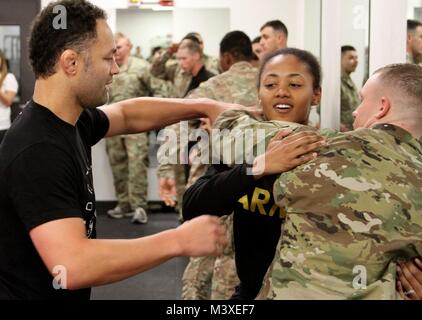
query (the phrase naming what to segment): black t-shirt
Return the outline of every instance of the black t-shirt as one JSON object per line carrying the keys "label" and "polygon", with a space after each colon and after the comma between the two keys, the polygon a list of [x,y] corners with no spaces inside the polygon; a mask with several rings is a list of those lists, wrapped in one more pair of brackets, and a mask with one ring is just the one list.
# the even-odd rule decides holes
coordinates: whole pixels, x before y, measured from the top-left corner
{"label": "black t-shirt", "polygon": [[283,216],[280,208],[275,204],[272,191],[274,182],[277,176],[268,176],[255,181],[252,175],[246,175],[247,165],[240,165],[230,169],[224,165],[215,165],[210,167],[206,175],[201,178],[185,192],[183,202],[183,215],[186,220],[202,214],[226,215],[234,212],[233,227],[235,255],[237,273],[241,283],[236,289],[233,299],[254,299],[260,290],[265,275],[273,259],[280,235]]}
{"label": "black t-shirt", "polygon": [[0,148],[0,299],[90,299],[90,288],[78,290],[56,290],[53,286],[53,278],[42,261],[28,234],[31,229],[50,221],[72,217],[80,217],[85,221],[87,238],[96,238],[95,227],[96,220],[95,205],[95,196],[93,188],[91,162],[91,147],[106,135],[109,126],[108,117],[99,109],[84,110],[75,127],[61,120],[47,108],[30,101],[27,106],[14,122],[8,132]]}
{"label": "black t-shirt", "polygon": [[216,75],[212,73],[205,68],[205,66],[202,66],[202,67],[196,76],[193,76],[190,83],[185,95],[186,96],[192,90],[197,88],[201,83],[206,81]]}

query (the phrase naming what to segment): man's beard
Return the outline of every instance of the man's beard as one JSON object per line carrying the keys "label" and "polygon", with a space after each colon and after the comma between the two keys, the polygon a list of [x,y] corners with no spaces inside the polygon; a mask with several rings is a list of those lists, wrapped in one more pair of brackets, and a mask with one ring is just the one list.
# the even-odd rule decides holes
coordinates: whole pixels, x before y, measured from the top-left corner
{"label": "man's beard", "polygon": [[83,99],[85,98],[80,99],[80,104],[83,109],[91,109],[96,108],[103,105],[108,104],[110,96],[109,91],[109,89],[106,89],[104,94],[100,98],[93,100],[95,99]]}

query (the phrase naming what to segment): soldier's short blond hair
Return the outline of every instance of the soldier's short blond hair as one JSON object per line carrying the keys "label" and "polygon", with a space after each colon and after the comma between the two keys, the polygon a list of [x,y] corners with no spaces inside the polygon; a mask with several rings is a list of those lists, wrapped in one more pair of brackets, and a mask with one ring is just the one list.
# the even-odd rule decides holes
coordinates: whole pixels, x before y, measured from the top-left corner
{"label": "soldier's short blond hair", "polygon": [[404,63],[406,64],[392,64],[381,68],[374,72],[374,74],[379,74],[379,78],[381,81],[382,85],[387,87],[395,94],[397,93],[404,97],[406,101],[409,101],[409,108],[413,104],[418,107],[422,107],[422,67],[414,64]]}
{"label": "soldier's short blond hair", "polygon": [[117,34],[116,32],[114,36],[115,40],[116,41],[121,39],[125,39],[127,40],[129,45],[133,45],[132,44],[130,40],[125,34],[121,32],[117,32]]}
{"label": "soldier's short blond hair", "polygon": [[198,53],[202,58],[203,52],[199,44],[196,42],[189,39],[184,39],[180,44],[179,50],[180,49],[187,49],[191,54]]}

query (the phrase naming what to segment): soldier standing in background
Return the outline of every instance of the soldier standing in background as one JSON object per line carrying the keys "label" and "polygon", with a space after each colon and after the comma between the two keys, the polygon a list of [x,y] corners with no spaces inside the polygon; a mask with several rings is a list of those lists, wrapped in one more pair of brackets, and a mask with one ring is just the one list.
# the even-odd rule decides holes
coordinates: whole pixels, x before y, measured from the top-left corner
{"label": "soldier standing in background", "polygon": [[[196,38],[185,38],[181,43],[177,50],[178,65],[174,72],[173,81],[166,81],[169,87],[170,97],[179,98],[185,97],[188,92],[198,87],[203,82],[215,75],[207,70],[203,63],[202,56],[203,53],[198,41]],[[181,215],[181,201],[185,189],[187,178],[187,170],[182,166],[174,166],[171,164],[160,164],[157,172],[160,182],[160,197],[170,199],[162,194],[162,190],[175,189],[177,194],[177,205],[172,201],[164,203],[172,206],[176,205],[176,209]],[[168,127],[171,131],[173,129],[177,136],[180,136],[180,127],[178,123]]]}
{"label": "soldier standing in background", "polygon": [[[132,217],[132,223],[147,223],[147,191],[148,145],[148,132],[143,133],[111,137],[106,140],[108,154],[113,176],[115,189],[118,202],[116,207],[107,212],[108,216],[114,218]],[[121,33],[115,34],[116,48],[115,58],[121,71],[114,77],[110,92],[110,103],[121,101],[127,99],[138,97],[152,96],[157,85],[161,80],[152,78],[150,72],[150,66],[148,62],[142,59],[130,56],[132,45],[128,37]]]}
{"label": "soldier standing in background", "polygon": [[354,119],[352,113],[360,103],[360,99],[358,91],[353,81],[349,75],[355,71],[358,65],[358,56],[355,48],[348,45],[346,45],[341,47],[341,118],[341,131],[348,131],[353,129],[353,123]]}
{"label": "soldier standing in background", "polygon": [[261,28],[260,31],[261,36],[260,41],[264,55],[268,54],[277,50],[282,49],[287,47],[288,34],[288,30],[284,23],[279,20],[274,20],[266,22]]}

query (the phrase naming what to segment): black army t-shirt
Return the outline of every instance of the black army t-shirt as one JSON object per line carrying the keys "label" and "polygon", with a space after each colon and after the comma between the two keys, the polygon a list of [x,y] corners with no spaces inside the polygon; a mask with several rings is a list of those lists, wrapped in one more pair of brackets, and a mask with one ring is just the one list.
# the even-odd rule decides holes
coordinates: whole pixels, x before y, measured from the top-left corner
{"label": "black army t-shirt", "polygon": [[[31,229],[50,221],[72,217],[80,217],[85,221],[87,238],[95,238],[95,228],[96,216],[91,164],[91,147],[106,135],[109,126],[108,117],[99,109],[84,110],[75,127],[63,121],[46,108],[31,101],[13,123],[0,147],[0,299],[90,299],[90,289],[74,290],[55,289],[59,286],[53,284],[53,278],[42,261],[31,240],[29,234]],[[63,270],[57,270],[64,276]]]}

